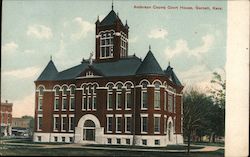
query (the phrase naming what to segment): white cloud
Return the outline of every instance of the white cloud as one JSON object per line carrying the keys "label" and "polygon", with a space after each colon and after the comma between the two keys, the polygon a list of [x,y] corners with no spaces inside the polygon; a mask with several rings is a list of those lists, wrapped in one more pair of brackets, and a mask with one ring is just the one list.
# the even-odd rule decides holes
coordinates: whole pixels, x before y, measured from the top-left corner
{"label": "white cloud", "polygon": [[202,43],[201,45],[194,48],[193,49],[189,48],[188,43],[186,40],[182,39],[177,40],[175,43],[175,47],[172,48],[168,47],[165,49],[165,53],[168,58],[172,58],[177,55],[184,53],[185,53],[189,56],[193,56],[199,59],[200,58],[202,54],[207,53],[211,48],[214,42],[214,36],[210,34],[207,34],[201,38]]}
{"label": "white cloud", "polygon": [[41,68],[35,67],[28,67],[28,68],[13,70],[7,71],[3,71],[2,75],[3,74],[5,76],[15,77],[21,79],[28,78],[32,78],[37,76],[40,72]]}
{"label": "white cloud", "polygon": [[185,80],[181,82],[184,84],[185,84],[185,90],[187,90],[190,88],[195,88],[200,90],[204,92],[208,92],[214,85],[210,83],[213,77],[213,72],[217,72],[221,75],[224,80],[225,78],[225,72],[224,70],[220,68],[216,68],[211,70],[204,65],[204,64],[202,65],[198,65],[194,66],[188,70],[179,72],[179,75],[182,80]]}
{"label": "white cloud", "polygon": [[95,25],[87,21],[84,21],[81,17],[77,17],[75,18],[74,18],[73,22],[78,25],[79,30],[78,30],[74,33],[71,35],[72,40],[73,39],[78,39],[76,40],[83,38],[85,38],[89,32],[93,32],[95,29]]}
{"label": "white cloud", "polygon": [[5,53],[11,53],[15,52],[18,47],[18,45],[14,42],[13,41],[8,43],[7,43],[3,45],[2,45],[1,49],[2,47],[2,52]]}
{"label": "white cloud", "polygon": [[35,97],[34,93],[31,94],[26,96],[19,100],[17,100],[13,101],[13,117],[20,117],[25,115],[34,116],[35,99]]}
{"label": "white cloud", "polygon": [[130,43],[136,43],[138,41],[138,37],[136,36],[137,37],[129,38],[128,41]]}
{"label": "white cloud", "polygon": [[148,35],[149,38],[159,39],[158,38],[164,39],[167,35],[168,34],[167,30],[160,28],[155,29],[151,30],[149,34]]}
{"label": "white cloud", "polygon": [[29,26],[27,31],[27,35],[30,36],[34,37],[38,39],[48,39],[52,38],[53,35],[52,32],[51,28],[48,27],[43,25],[34,24],[34,25]]}

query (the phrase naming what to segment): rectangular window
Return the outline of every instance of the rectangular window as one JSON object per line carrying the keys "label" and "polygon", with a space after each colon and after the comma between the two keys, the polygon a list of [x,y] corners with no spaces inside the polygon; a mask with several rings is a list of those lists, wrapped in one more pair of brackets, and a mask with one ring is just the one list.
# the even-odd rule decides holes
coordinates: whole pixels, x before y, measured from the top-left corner
{"label": "rectangular window", "polygon": [[141,132],[146,133],[148,130],[148,117],[141,117]]}
{"label": "rectangular window", "polygon": [[62,142],[65,142],[65,137],[62,137]]}
{"label": "rectangular window", "polygon": [[61,124],[62,128],[61,130],[63,131],[66,131],[66,129],[67,117],[62,117],[62,126]]}
{"label": "rectangular window", "polygon": [[126,144],[129,145],[130,145],[130,139],[126,139]]}
{"label": "rectangular window", "polygon": [[39,116],[38,119],[37,123],[38,122],[37,130],[42,130],[42,116]]}
{"label": "rectangular window", "polygon": [[58,131],[59,129],[59,117],[54,117],[54,131]]}
{"label": "rectangular window", "polygon": [[108,144],[112,144],[112,139],[110,138],[107,139]]}
{"label": "rectangular window", "polygon": [[37,137],[39,142],[41,142],[41,136],[39,136]]}
{"label": "rectangular window", "polygon": [[125,109],[131,109],[132,102],[131,93],[132,92],[127,92],[125,96],[126,96],[126,105]]}
{"label": "rectangular window", "polygon": [[62,99],[62,110],[65,110],[63,111],[67,110],[67,99],[68,98],[64,97]]}
{"label": "rectangular window", "polygon": [[167,108],[167,95],[165,91],[164,93],[164,109],[166,112]]}
{"label": "rectangular window", "polygon": [[154,109],[160,109],[160,91],[155,91],[154,94]]}
{"label": "rectangular window", "polygon": [[164,117],[164,133],[167,134],[167,119],[168,118]]}
{"label": "rectangular window", "polygon": [[112,132],[112,121],[113,117],[107,117],[107,132]]}
{"label": "rectangular window", "polygon": [[172,94],[168,94],[168,112],[174,112],[172,111],[173,105],[173,98]]}
{"label": "rectangular window", "polygon": [[142,145],[147,145],[147,140],[145,139],[142,140]]}
{"label": "rectangular window", "polygon": [[91,103],[92,101],[91,96],[88,96],[88,97],[87,110],[91,110]]}
{"label": "rectangular window", "polygon": [[54,142],[58,142],[58,137],[56,135],[54,138]]}
{"label": "rectangular window", "polygon": [[154,117],[154,132],[156,133],[160,133],[160,117]]}
{"label": "rectangular window", "polygon": [[43,99],[44,98],[39,98],[38,101],[38,111],[42,111]]}
{"label": "rectangular window", "polygon": [[160,140],[155,140],[155,145],[160,145]]}
{"label": "rectangular window", "polygon": [[58,111],[59,109],[59,98],[55,98],[54,101],[54,111]]}
{"label": "rectangular window", "polygon": [[93,96],[92,109],[95,110],[96,110],[96,96]]}
{"label": "rectangular window", "polygon": [[119,138],[115,139],[117,140],[117,144],[121,144],[121,139]]}
{"label": "rectangular window", "polygon": [[142,94],[142,109],[147,109],[147,105],[148,107],[147,102],[147,91],[143,91]]}
{"label": "rectangular window", "polygon": [[116,132],[120,133],[121,131],[121,125],[122,117],[116,117]]}
{"label": "rectangular window", "polygon": [[82,103],[82,109],[85,110],[87,109],[87,97],[85,96],[83,96]]}
{"label": "rectangular window", "polygon": [[176,111],[176,96],[174,94],[173,103],[173,113],[177,112]]}
{"label": "rectangular window", "polygon": [[131,132],[131,126],[132,118],[130,117],[125,117],[125,132]]}
{"label": "rectangular window", "polygon": [[73,140],[73,137],[69,137],[69,140],[72,144]]}
{"label": "rectangular window", "polygon": [[119,110],[121,109],[122,104],[121,97],[122,97],[121,93],[115,93],[117,94],[116,101],[116,109]]}
{"label": "rectangular window", "polygon": [[69,131],[73,131],[74,129],[74,117],[70,116],[72,117],[69,117]]}
{"label": "rectangular window", "polygon": [[72,112],[75,108],[75,98],[74,97],[70,97],[70,109]]}
{"label": "rectangular window", "polygon": [[108,93],[108,108],[106,109],[111,110],[112,110],[112,93]]}

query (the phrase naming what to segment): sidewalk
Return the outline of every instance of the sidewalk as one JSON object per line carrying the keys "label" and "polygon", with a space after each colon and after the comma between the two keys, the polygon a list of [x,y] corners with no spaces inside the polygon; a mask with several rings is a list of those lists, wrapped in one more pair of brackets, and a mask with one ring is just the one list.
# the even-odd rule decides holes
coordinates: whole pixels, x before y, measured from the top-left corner
{"label": "sidewalk", "polygon": [[[5,143],[5,145],[12,145],[29,146],[39,146],[33,148],[79,148],[86,149],[103,150],[113,150],[130,151],[137,151],[154,152],[185,152],[188,150],[173,150],[159,149],[155,149],[135,148],[119,148],[114,147],[110,148],[107,144],[107,147],[103,147],[87,146],[80,144],[68,144],[56,145],[40,144],[16,143]],[[195,145],[190,145],[193,146],[201,146],[205,148],[197,149],[191,149],[190,152],[204,152],[215,151],[219,149],[224,149],[224,147],[213,146]]]}

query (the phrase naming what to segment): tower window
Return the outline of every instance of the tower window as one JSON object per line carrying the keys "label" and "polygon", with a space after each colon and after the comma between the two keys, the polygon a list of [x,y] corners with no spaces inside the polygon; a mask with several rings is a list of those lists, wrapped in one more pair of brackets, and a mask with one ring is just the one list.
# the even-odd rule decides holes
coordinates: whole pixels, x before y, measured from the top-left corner
{"label": "tower window", "polygon": [[108,58],[112,58],[113,56],[113,50],[114,46],[113,44],[114,36],[113,38],[114,31],[106,31],[108,32],[103,32],[101,33],[100,44],[100,57],[101,59]]}

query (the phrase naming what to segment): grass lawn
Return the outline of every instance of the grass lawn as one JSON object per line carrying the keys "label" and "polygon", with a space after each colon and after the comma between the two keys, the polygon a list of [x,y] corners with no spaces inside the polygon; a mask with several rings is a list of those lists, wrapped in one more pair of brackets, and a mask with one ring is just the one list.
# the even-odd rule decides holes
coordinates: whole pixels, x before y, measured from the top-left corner
{"label": "grass lawn", "polygon": [[0,155],[7,156],[105,156],[114,157],[131,156],[144,157],[142,156],[153,157],[163,157],[167,156],[172,157],[223,157],[224,155],[224,150],[219,150],[214,152],[190,153],[189,155],[185,153],[160,152],[151,152],[133,151],[119,150],[121,151],[115,150],[97,150],[86,148],[50,148],[52,149],[45,148],[47,149],[37,147],[23,146],[14,146],[12,147],[4,147],[4,149],[0,149]]}

